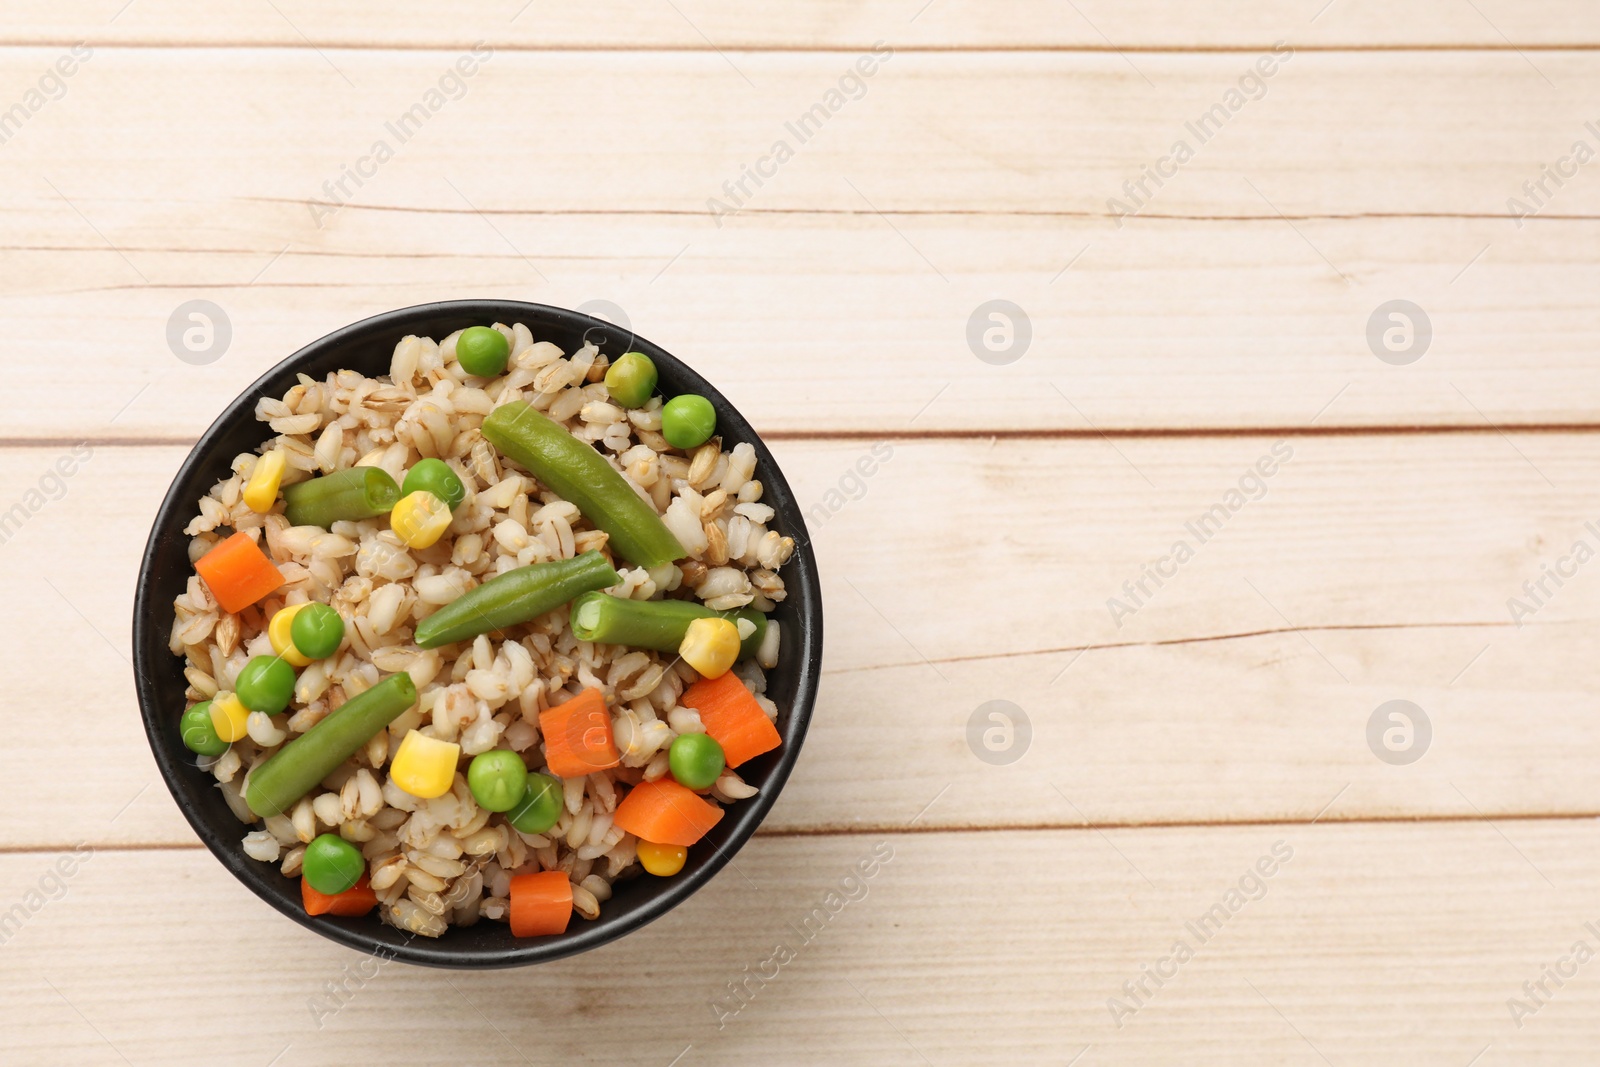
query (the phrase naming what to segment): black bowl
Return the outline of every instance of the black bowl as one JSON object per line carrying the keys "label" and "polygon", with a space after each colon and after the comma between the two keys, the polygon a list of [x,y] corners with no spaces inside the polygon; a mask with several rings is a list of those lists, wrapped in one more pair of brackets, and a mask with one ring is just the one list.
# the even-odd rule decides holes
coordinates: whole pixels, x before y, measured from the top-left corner
{"label": "black bowl", "polygon": [[[822,614],[818,576],[799,505],[769,452],[743,416],[701,376],[657,345],[604,321],[570,310],[509,300],[461,300],[412,307],[368,318],[312,343],[268,372],[228,406],[188,455],[159,510],[140,566],[133,618],[136,685],[146,732],[166,785],[200,839],[235,876],[261,898],[303,926],[354,949],[424,965],[460,968],[507,967],[552,960],[595,948],[657,919],[709,881],[750,837],[766,815],[797,760],[815,700],[822,655]],[[783,570],[789,595],[773,615],[782,625],[779,666],[768,674],[768,695],[778,704],[781,748],[740,766],[740,775],[761,790],[756,796],[728,807],[726,817],[692,849],[683,872],[672,878],[637,877],[617,884],[598,921],[575,919],[564,936],[514,939],[505,923],[488,921],[450,930],[440,939],[416,937],[379,922],[375,913],[364,918],[307,917],[302,906],[298,879],[282,877],[276,865],[249,860],[240,845],[247,828],[231,813],[210,775],[201,771],[179,738],[179,719],[185,706],[183,661],[167,650],[175,600],[193,572],[183,529],[212,485],[228,475],[233,456],[257,448],[272,432],[252,414],[262,396],[280,397],[302,372],[318,379],[345,367],[374,376],[387,373],[395,343],[406,334],[441,338],[461,328],[497,322],[526,324],[535,337],[574,352],[586,337],[612,358],[634,349],[654,359],[665,396],[696,392],[711,400],[725,447],[744,441],[755,447],[764,500],[777,511],[772,527],[795,540],[798,548]]]}

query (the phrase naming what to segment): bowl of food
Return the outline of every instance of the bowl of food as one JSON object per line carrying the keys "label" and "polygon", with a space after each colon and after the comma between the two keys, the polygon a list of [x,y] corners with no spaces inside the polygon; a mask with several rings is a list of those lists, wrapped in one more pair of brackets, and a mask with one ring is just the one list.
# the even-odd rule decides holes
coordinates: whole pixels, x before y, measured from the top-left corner
{"label": "bowl of food", "polygon": [[351,948],[430,966],[499,968],[550,960],[602,945],[662,915],[707,882],[755,832],[795,764],[815,700],[823,639],[819,583],[800,508],[768,450],[742,415],[709,383],[663,349],[607,322],[565,309],[515,301],[471,300],[422,305],[369,318],[316,341],[275,367],[230,404],[186,458],[157,514],[140,567],[133,619],[136,685],[146,732],[167,787],[202,841],[252,892],[301,924]]}

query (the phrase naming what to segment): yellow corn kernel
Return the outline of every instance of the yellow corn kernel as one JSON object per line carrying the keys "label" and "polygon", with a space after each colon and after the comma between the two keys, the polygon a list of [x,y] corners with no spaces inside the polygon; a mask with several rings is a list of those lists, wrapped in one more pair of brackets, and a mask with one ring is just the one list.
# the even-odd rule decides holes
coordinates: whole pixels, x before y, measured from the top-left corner
{"label": "yellow corn kernel", "polygon": [[394,756],[390,770],[390,780],[405,792],[421,799],[431,799],[439,797],[450,791],[460,757],[460,745],[432,738],[413,729],[406,734]]}
{"label": "yellow corn kernel", "polygon": [[726,673],[734,665],[740,650],[739,630],[734,623],[722,617],[709,617],[692,620],[679,647],[681,657],[705,678],[716,678]]}
{"label": "yellow corn kernel", "polygon": [[257,459],[249,479],[242,493],[243,500],[253,511],[263,514],[270,512],[277,501],[281,480],[286,468],[286,455],[282,449],[275,449]]}
{"label": "yellow corn kernel", "polygon": [[308,605],[303,603],[283,608],[274,614],[269,623],[268,630],[269,639],[274,652],[291,665],[298,668],[307,666],[313,661],[298,650],[292,643],[291,628],[294,616]]}
{"label": "yellow corn kernel", "polygon": [[224,742],[232,743],[246,737],[246,725],[249,712],[236,695],[229,693],[225,699],[212,701],[210,714],[213,726],[219,738]]}
{"label": "yellow corn kernel", "polygon": [[644,869],[650,874],[665,877],[679,873],[685,865],[687,854],[686,847],[661,844],[640,840],[637,844],[637,855]]}
{"label": "yellow corn kernel", "polygon": [[450,526],[453,518],[448,504],[430,492],[419,490],[407,495],[396,503],[390,514],[391,528],[410,548],[425,549],[435,544]]}

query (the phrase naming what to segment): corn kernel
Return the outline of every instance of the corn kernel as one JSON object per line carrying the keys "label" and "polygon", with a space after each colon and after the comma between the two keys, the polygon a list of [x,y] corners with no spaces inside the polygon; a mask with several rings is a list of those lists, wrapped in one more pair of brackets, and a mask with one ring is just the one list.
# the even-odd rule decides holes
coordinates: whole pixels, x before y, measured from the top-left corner
{"label": "corn kernel", "polygon": [[441,741],[413,729],[406,734],[394,756],[390,770],[390,781],[406,792],[421,799],[431,799],[439,797],[450,791],[458,765],[461,749],[459,744]]}
{"label": "corn kernel", "polygon": [[229,693],[224,700],[212,700],[211,711],[211,721],[220,740],[231,744],[245,737],[247,732],[246,727],[249,712],[236,695]]}
{"label": "corn kernel", "polygon": [[291,636],[291,627],[294,616],[308,605],[303,603],[283,608],[274,614],[269,623],[268,630],[269,639],[274,652],[293,667],[307,667],[313,660],[300,652],[293,644]]}
{"label": "corn kernel", "polygon": [[718,617],[694,619],[689,625],[679,649],[681,657],[705,678],[717,678],[726,673],[734,665],[740,650],[739,630],[732,621]]}
{"label": "corn kernel", "polygon": [[650,874],[665,877],[679,873],[685,865],[687,854],[686,847],[661,844],[640,840],[637,844],[637,855],[644,869]]}
{"label": "corn kernel", "polygon": [[448,504],[431,492],[419,490],[407,495],[395,504],[390,515],[391,529],[412,549],[425,549],[435,544],[450,526],[453,518]]}
{"label": "corn kernel", "polygon": [[243,500],[253,511],[263,514],[270,512],[277,501],[281,480],[286,468],[286,455],[282,449],[275,449],[257,459],[249,479],[242,493]]}

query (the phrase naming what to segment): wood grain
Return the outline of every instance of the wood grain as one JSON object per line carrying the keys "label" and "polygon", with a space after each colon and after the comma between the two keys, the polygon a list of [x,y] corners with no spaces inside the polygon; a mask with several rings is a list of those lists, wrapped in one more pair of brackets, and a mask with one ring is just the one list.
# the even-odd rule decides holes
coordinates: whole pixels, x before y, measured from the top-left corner
{"label": "wood grain", "polygon": [[[532,269],[472,214],[352,212],[347,232],[319,247],[284,246],[295,209],[245,205],[235,217],[259,222],[229,234],[174,236],[146,227],[118,238],[149,286],[59,202],[0,264],[11,340],[81,372],[74,405],[59,406],[53,377],[30,373],[12,381],[13,406],[0,438],[191,439],[262,372],[309,341],[367,315],[442,298],[500,296],[574,307],[599,299],[621,308],[634,329],[691,362],[767,433],[1075,433],[1248,429],[1316,430],[1395,425],[1466,428],[1591,423],[1600,400],[1600,314],[1589,295],[1600,283],[1600,263],[1588,238],[1600,223],[1537,221],[1518,234],[1503,220],[1350,220],[1280,221],[1151,220],[1110,235],[1086,220],[930,216],[896,223],[948,276],[944,281],[888,226],[873,216],[749,216],[718,231],[683,216],[507,218],[495,223],[538,257]],[[231,347],[210,365],[188,366],[168,347],[168,323],[180,305],[201,298],[220,307],[232,330]],[[1374,356],[1367,331],[1378,306],[1398,297],[1421,305],[1432,336],[1418,362],[1396,367]],[[979,306],[998,297],[1021,307],[1032,336],[1011,364],[982,362],[967,332]],[[1354,281],[1344,284],[1302,238],[1303,233]],[[47,247],[52,226],[71,247]],[[1160,293],[1163,315],[1143,313]]]}
{"label": "wood grain", "polygon": [[[1485,435],[1163,439],[1132,441],[898,441],[869,479],[855,473],[870,442],[781,441],[778,457],[808,511],[824,585],[828,639],[821,699],[800,765],[767,825],[778,832],[903,826],[964,827],[1413,817],[1600,813],[1591,765],[1599,742],[1590,695],[1596,684],[1587,638],[1595,576],[1583,567],[1518,628],[1507,603],[1581,540],[1600,545],[1585,523],[1600,520],[1600,479],[1589,435]],[[20,815],[1,824],[0,844],[192,841],[154,772],[137,719],[125,654],[138,550],[182,449],[100,447],[70,482],[68,495],[37,512],[0,552],[0,573],[43,625],[0,651],[20,704],[42,720],[93,723],[73,734],[81,756],[99,768],[91,794],[57,770],[58,731],[23,731],[0,754]],[[1433,722],[1432,749],[1408,768],[1382,764],[1367,747],[1367,719],[1391,699],[1417,702]],[[969,746],[969,719],[990,700],[1012,701],[1031,721],[1031,749],[1009,766],[984,763]],[[1274,445],[1293,454],[1204,544],[1186,525],[1221,503]],[[57,454],[46,448],[6,450],[0,500],[21,500]],[[1195,552],[1158,590],[1143,572],[1182,538]],[[84,566],[61,569],[59,545],[87,535]],[[1122,583],[1143,581],[1149,597],[1113,619],[1109,598],[1134,606]]]}
{"label": "wood grain", "polygon": [[[600,299],[622,306],[636,329],[695,363],[767,431],[1056,431],[1590,424],[1599,397],[1594,226],[1599,186],[1576,178],[1519,230],[1504,202],[1583,130],[1583,111],[1528,85],[1509,97],[1487,73],[1515,55],[1298,55],[1245,112],[1120,230],[1104,205],[1231,78],[1237,55],[1157,56],[1175,91],[1143,101],[1114,56],[899,56],[749,203],[750,212],[715,224],[705,206],[835,74],[837,55],[756,55],[762,88],[752,92],[712,55],[639,55],[627,61],[651,94],[620,90],[589,57],[500,55],[338,213],[315,220],[308,206],[441,69],[440,55],[357,53],[361,90],[351,90],[311,52],[271,51],[238,71],[231,52],[201,50],[170,66],[156,50],[101,53],[9,142],[0,296],[15,344],[82,370],[80,402],[62,411],[50,375],[23,375],[2,434],[14,438],[191,438],[260,371],[315,337],[370,313],[444,297],[506,295],[575,307]],[[232,320],[233,347],[209,367],[180,364],[167,346],[168,317],[191,298],[215,301]],[[1398,298],[1417,302],[1431,318],[1431,346],[1416,364],[1392,367],[1373,355],[1367,330],[1379,305]],[[1029,315],[1032,342],[1015,364],[994,367],[976,358],[967,331],[979,304],[1000,297]],[[1600,75],[1592,56],[1547,55],[1575,90]],[[510,133],[525,99],[543,100],[536,132]],[[505,153],[493,169],[456,162],[484,142]],[[39,57],[7,51],[0,69],[25,76]],[[1378,101],[1392,94],[1410,101],[1403,116]],[[727,98],[703,119],[691,102]],[[327,91],[350,99],[336,109],[318,103]]]}
{"label": "wood grain", "polygon": [[1579,0],[1477,1],[1471,5],[1442,0],[1417,0],[1403,5],[1357,0],[1275,3],[1265,0],[1219,0],[1215,3],[1174,5],[1148,0],[1080,0],[1068,6],[1028,0],[984,4],[971,0],[828,0],[792,7],[758,7],[721,0],[676,0],[671,4],[592,3],[568,9],[503,0],[447,12],[422,0],[398,0],[385,6],[385,17],[304,0],[219,7],[192,0],[101,0],[68,5],[37,0],[11,0],[0,43],[52,43],[75,40],[134,45],[208,45],[349,48],[433,48],[468,45],[480,39],[508,48],[846,49],[866,46],[881,38],[910,47],[971,50],[989,48],[1183,49],[1267,47],[1280,38],[1326,47],[1462,46],[1499,48],[1591,45],[1600,40],[1592,8]]}
{"label": "wood grain", "polygon": [[[1585,135],[1600,77],[1600,55],[1574,50],[1540,53],[1534,70],[1514,51],[1280,54],[1261,80],[1255,54],[1151,54],[1139,60],[1152,85],[1113,53],[881,53],[874,73],[832,99],[856,54],[754,52],[738,59],[744,76],[713,52],[497,54],[427,107],[403,137],[386,127],[435,92],[460,56],[455,52],[266,50],[242,65],[232,49],[186,50],[180,63],[160,49],[107,49],[96,54],[4,144],[9,166],[0,181],[16,212],[63,207],[47,178],[115,243],[129,242],[140,222],[180,232],[226,232],[236,224],[219,206],[265,198],[300,205],[302,215],[285,240],[316,224],[304,204],[314,198],[393,208],[555,212],[690,211],[714,230],[708,199],[733,200],[724,189],[786,139],[793,154],[740,196],[751,211],[1062,213],[1111,220],[1110,198],[1137,204],[1123,186],[1186,139],[1195,154],[1159,187],[1147,182],[1145,215],[1200,217],[1408,214],[1506,217],[1506,201]],[[48,49],[9,49],[0,56],[0,76],[18,98],[57,56]],[[1548,215],[1600,215],[1600,184],[1574,178],[1552,194]],[[323,188],[360,164],[368,173],[336,195]],[[819,103],[829,116],[798,132],[786,128]],[[380,165],[361,164],[379,139],[389,140],[392,157]],[[1190,130],[1214,105],[1220,109],[1206,128]],[[322,230],[337,236],[337,215]]]}
{"label": "wood grain", "polygon": [[[0,1025],[7,1063],[777,1063],[902,1064],[1591,1063],[1600,1008],[1587,968],[1536,1002],[1527,992],[1582,941],[1599,949],[1593,566],[1600,535],[1595,231],[1600,191],[1589,166],[1551,182],[1578,140],[1600,147],[1600,19],[1581,0],[1224,0],[1201,6],[1134,0],[827,0],[784,8],[709,0],[575,6],[391,2],[381,14],[299,0],[217,5],[191,0],[8,0],[0,36],[0,303],[12,367],[0,435],[0,577],[12,610],[0,666],[11,685],[0,841]],[[233,395],[297,346],[367,314],[428,300],[487,294],[578,306],[602,299],[719,384],[769,438],[809,514],[829,614],[822,696],[798,769],[765,826],[728,871],[678,911],[611,947],[532,971],[446,975],[363,960],[272,914],[199,848],[157,776],[136,714],[127,655],[133,576],[153,511],[190,442]],[[895,858],[735,1016],[713,1008],[880,842]],[[234,339],[219,361],[188,366],[168,348],[169,316],[193,298],[222,306]],[[1410,366],[1379,361],[1368,338],[1375,309],[1402,298],[1426,309],[1431,347]],[[1033,339],[1014,364],[989,365],[969,346],[969,318],[997,297],[1025,309]],[[1369,746],[1376,710],[1394,699],[1423,708],[1433,735],[1416,763],[1385,762]],[[1015,763],[983,748],[994,700],[1032,734]],[[1157,990],[1126,991],[1182,937],[1197,953]],[[1233,887],[1251,895],[1205,943],[1188,927]],[[783,138],[797,150],[759,184],[728,191]],[[785,125],[842,88],[828,119],[805,142]],[[43,75],[77,41],[94,49],[62,89]],[[1167,178],[1132,188],[1182,138],[1195,153]],[[461,87],[441,78],[478,41],[493,54]],[[878,41],[895,53],[858,87],[842,76]],[[1258,87],[1243,78],[1278,41],[1295,51]],[[46,473],[80,440],[93,452],[59,484]],[[387,126],[420,102],[426,121],[402,138]],[[1246,877],[1275,848],[1289,857],[1268,880]],[[1219,104],[1220,128],[1201,137],[1188,125]],[[382,138],[394,157],[352,181]],[[1512,197],[1540,208],[1519,226]]]}
{"label": "wood grain", "polygon": [[[264,907],[203,852],[95,852],[7,944],[0,1013],[10,1055],[22,1062],[208,1064],[320,1064],[384,1059],[485,1064],[791,1062],[794,1047],[823,1062],[1008,1064],[1080,1061],[1085,1064],[1237,1064],[1241,1047],[1262,1064],[1464,1064],[1492,1044],[1487,1062],[1582,1062],[1590,1053],[1600,998],[1585,968],[1517,1029],[1506,1003],[1582,938],[1593,950],[1597,869],[1592,820],[1489,825],[1481,823],[929,834],[755,839],[711,885],[675,912],[619,942],[576,958],[517,972],[449,973],[374,962],[320,940]],[[876,844],[893,853],[807,944],[794,929]],[[1170,953],[1183,939],[1193,955],[1118,1028],[1107,1002]],[[721,1026],[711,1003],[746,974],[757,974],[782,941],[796,956]],[[57,857],[31,853],[0,857],[0,901],[23,901]],[[1202,941],[1186,927],[1234,890],[1237,908]],[[351,990],[332,1013],[328,983]]]}

